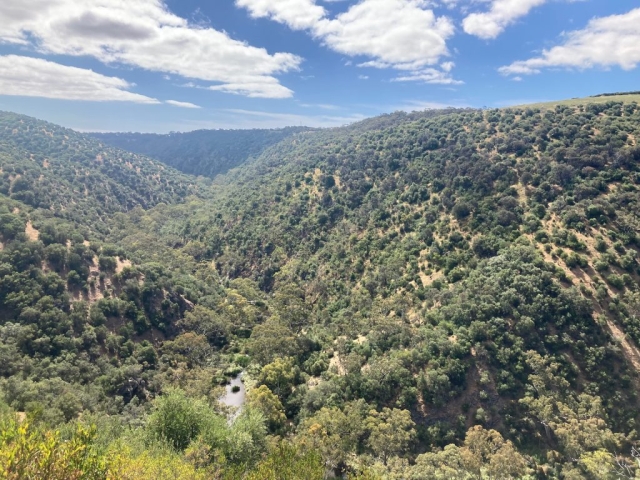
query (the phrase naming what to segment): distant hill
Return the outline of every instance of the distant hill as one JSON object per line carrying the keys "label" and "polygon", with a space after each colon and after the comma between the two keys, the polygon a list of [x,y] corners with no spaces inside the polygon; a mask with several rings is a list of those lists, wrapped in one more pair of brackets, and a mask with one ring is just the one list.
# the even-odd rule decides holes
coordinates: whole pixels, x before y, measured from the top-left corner
{"label": "distant hill", "polygon": [[305,127],[289,127],[280,129],[224,130],[200,130],[187,133],[173,133],[165,135],[132,133],[95,133],[90,135],[107,144],[121,149],[155,158],[183,172],[212,178],[242,164],[250,158],[258,156],[267,148],[297,133],[311,130]]}
{"label": "distant hill", "polygon": [[628,92],[622,92],[604,93],[596,95],[594,95],[590,98],[601,97],[607,97],[628,96],[636,96],[640,95],[640,91],[632,91]]}
{"label": "distant hill", "polygon": [[45,209],[58,216],[73,220],[87,227],[98,228],[109,214],[128,211],[138,206],[148,208],[161,203],[174,203],[200,191],[195,178],[186,176],[154,160],[101,144],[98,140],[65,128],[29,117],[0,111],[0,193],[33,207]]}
{"label": "distant hill", "polygon": [[578,106],[592,104],[604,104],[611,102],[634,103],[632,102],[640,103],[640,92],[627,92],[625,93],[615,93],[601,94],[589,97],[581,98],[577,98],[537,103],[533,104],[521,105],[520,108],[551,108],[557,105],[577,107]]}

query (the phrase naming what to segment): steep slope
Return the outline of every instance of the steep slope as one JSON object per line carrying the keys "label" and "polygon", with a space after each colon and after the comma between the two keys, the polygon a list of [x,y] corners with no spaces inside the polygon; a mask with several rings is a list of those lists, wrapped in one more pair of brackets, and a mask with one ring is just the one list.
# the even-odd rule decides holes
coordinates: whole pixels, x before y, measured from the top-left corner
{"label": "steep slope", "polygon": [[[552,451],[564,460],[548,468],[570,471],[573,459],[605,448],[629,448],[622,438],[637,426],[637,373],[632,347],[640,341],[638,308],[639,160],[640,110],[635,102],[610,102],[540,109],[531,108],[459,112],[391,124],[390,128],[346,129],[304,133],[268,149],[258,160],[221,180],[214,200],[149,212],[140,220],[158,240],[179,232],[179,242],[156,247],[164,256],[194,254],[203,272],[213,269],[224,278],[248,277],[282,302],[265,323],[254,329],[248,347],[254,359],[269,368],[278,357],[293,356],[291,367],[308,375],[279,396],[291,418],[330,429],[325,411],[348,415],[355,402],[363,401],[382,412],[386,408],[409,411],[419,433],[414,454],[464,437],[464,431],[476,423],[497,430],[530,455]],[[599,426],[589,439],[575,437],[583,422]],[[363,440],[350,446],[356,452],[382,453]],[[125,244],[135,244],[127,224],[117,238]],[[544,465],[546,453],[534,461]]]}
{"label": "steep slope", "polygon": [[0,359],[0,388],[3,400],[17,410],[35,415],[41,420],[55,423],[74,419],[79,414],[99,411],[117,414],[131,401],[144,402],[160,390],[162,382],[158,379],[162,365],[169,357],[160,360],[157,350],[162,340],[169,345],[182,331],[179,325],[197,301],[215,290],[200,282],[189,281],[189,291],[179,284],[186,283],[159,265],[142,265],[131,262],[123,248],[86,239],[82,232],[92,227],[78,229],[74,225],[17,201],[0,196]]}
{"label": "steep slope", "polygon": [[[145,157],[104,146],[99,141],[64,128],[21,115],[0,113],[0,341],[0,390],[3,402],[48,424],[55,424],[96,412],[136,417],[137,408],[161,392],[166,366],[185,361],[182,344],[196,345],[204,340],[182,324],[195,309],[206,320],[210,311],[202,305],[215,306],[225,291],[214,279],[208,283],[159,264],[136,262],[123,247],[103,242],[109,230],[128,211],[140,212],[155,205],[182,202],[189,196],[206,196],[209,182],[201,182]],[[209,365],[208,389],[215,391],[229,362],[225,357]],[[217,346],[227,345],[225,325],[208,329]],[[204,341],[204,352],[212,348]]]}
{"label": "steep slope", "polygon": [[147,208],[162,203],[174,203],[204,190],[195,180],[150,159],[106,146],[91,138],[46,122],[15,114],[2,112],[0,118],[0,193],[21,201],[31,206],[50,210],[54,215],[77,221],[87,228],[99,229],[109,216],[117,212],[125,212],[137,207]]}
{"label": "steep slope", "polygon": [[283,129],[261,130],[202,130],[185,133],[173,133],[166,135],[130,133],[93,133],[92,136],[109,145],[154,158],[185,173],[204,176],[212,178],[242,164],[252,157],[257,157],[267,148],[291,136],[310,129],[303,127],[289,127]]}
{"label": "steep slope", "polygon": [[[323,478],[326,470],[372,478],[604,478],[636,474],[631,448],[637,443],[640,327],[639,263],[640,239],[640,108],[636,102],[606,101],[569,106],[392,114],[338,129],[300,132],[266,149],[258,158],[216,179],[212,189],[182,202],[132,210],[104,220],[106,245],[64,232],[73,228],[44,210],[2,196],[1,226],[0,343],[8,370],[2,372],[2,398],[23,413],[51,412],[50,421],[107,412],[136,429],[145,441],[167,442],[186,468],[198,468],[204,477],[240,478],[269,450],[271,462],[288,462],[311,446],[317,468],[303,478]],[[244,369],[249,401],[235,433],[221,417],[210,418],[212,409],[220,412],[217,384]],[[92,290],[90,276],[97,263],[104,286]],[[267,429],[284,443],[268,448],[264,436]],[[73,291],[77,276],[87,281],[86,293]],[[57,376],[78,389],[58,388]],[[44,406],[36,404],[36,392],[46,392]]]}

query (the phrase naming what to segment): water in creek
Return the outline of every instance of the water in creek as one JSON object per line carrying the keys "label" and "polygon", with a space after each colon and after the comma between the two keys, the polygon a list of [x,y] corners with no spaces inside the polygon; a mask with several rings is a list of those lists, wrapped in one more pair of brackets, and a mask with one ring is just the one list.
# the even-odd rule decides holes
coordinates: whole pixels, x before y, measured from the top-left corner
{"label": "water in creek", "polygon": [[[241,412],[246,399],[246,391],[245,386],[242,380],[243,373],[241,373],[231,381],[229,385],[227,385],[225,394],[220,398],[220,402],[227,406],[236,409],[230,417],[230,421],[234,421]],[[233,390],[234,387],[239,387],[238,391],[234,393]]]}

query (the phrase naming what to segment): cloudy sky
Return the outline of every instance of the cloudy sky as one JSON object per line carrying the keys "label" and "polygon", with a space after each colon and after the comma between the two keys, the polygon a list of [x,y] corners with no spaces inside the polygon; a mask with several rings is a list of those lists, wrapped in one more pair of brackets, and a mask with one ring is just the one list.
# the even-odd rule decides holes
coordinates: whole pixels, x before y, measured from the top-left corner
{"label": "cloudy sky", "polygon": [[640,3],[636,0],[138,0],[0,0],[0,109],[20,112],[81,130],[167,132],[209,128],[275,127],[289,125],[335,126],[385,112],[451,106],[493,107],[591,95],[605,92],[640,90]]}

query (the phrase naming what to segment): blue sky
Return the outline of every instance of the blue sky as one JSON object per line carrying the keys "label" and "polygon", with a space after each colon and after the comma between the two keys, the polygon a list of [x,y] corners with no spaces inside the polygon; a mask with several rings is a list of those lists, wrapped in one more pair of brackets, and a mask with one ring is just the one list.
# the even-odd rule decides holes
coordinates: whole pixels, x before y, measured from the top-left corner
{"label": "blue sky", "polygon": [[640,90],[640,7],[635,0],[169,0],[3,0],[0,4],[0,109],[20,112],[80,130],[164,132],[211,128],[268,128],[289,125],[334,126],[394,110],[414,110],[444,106],[496,107],[620,91]]}

